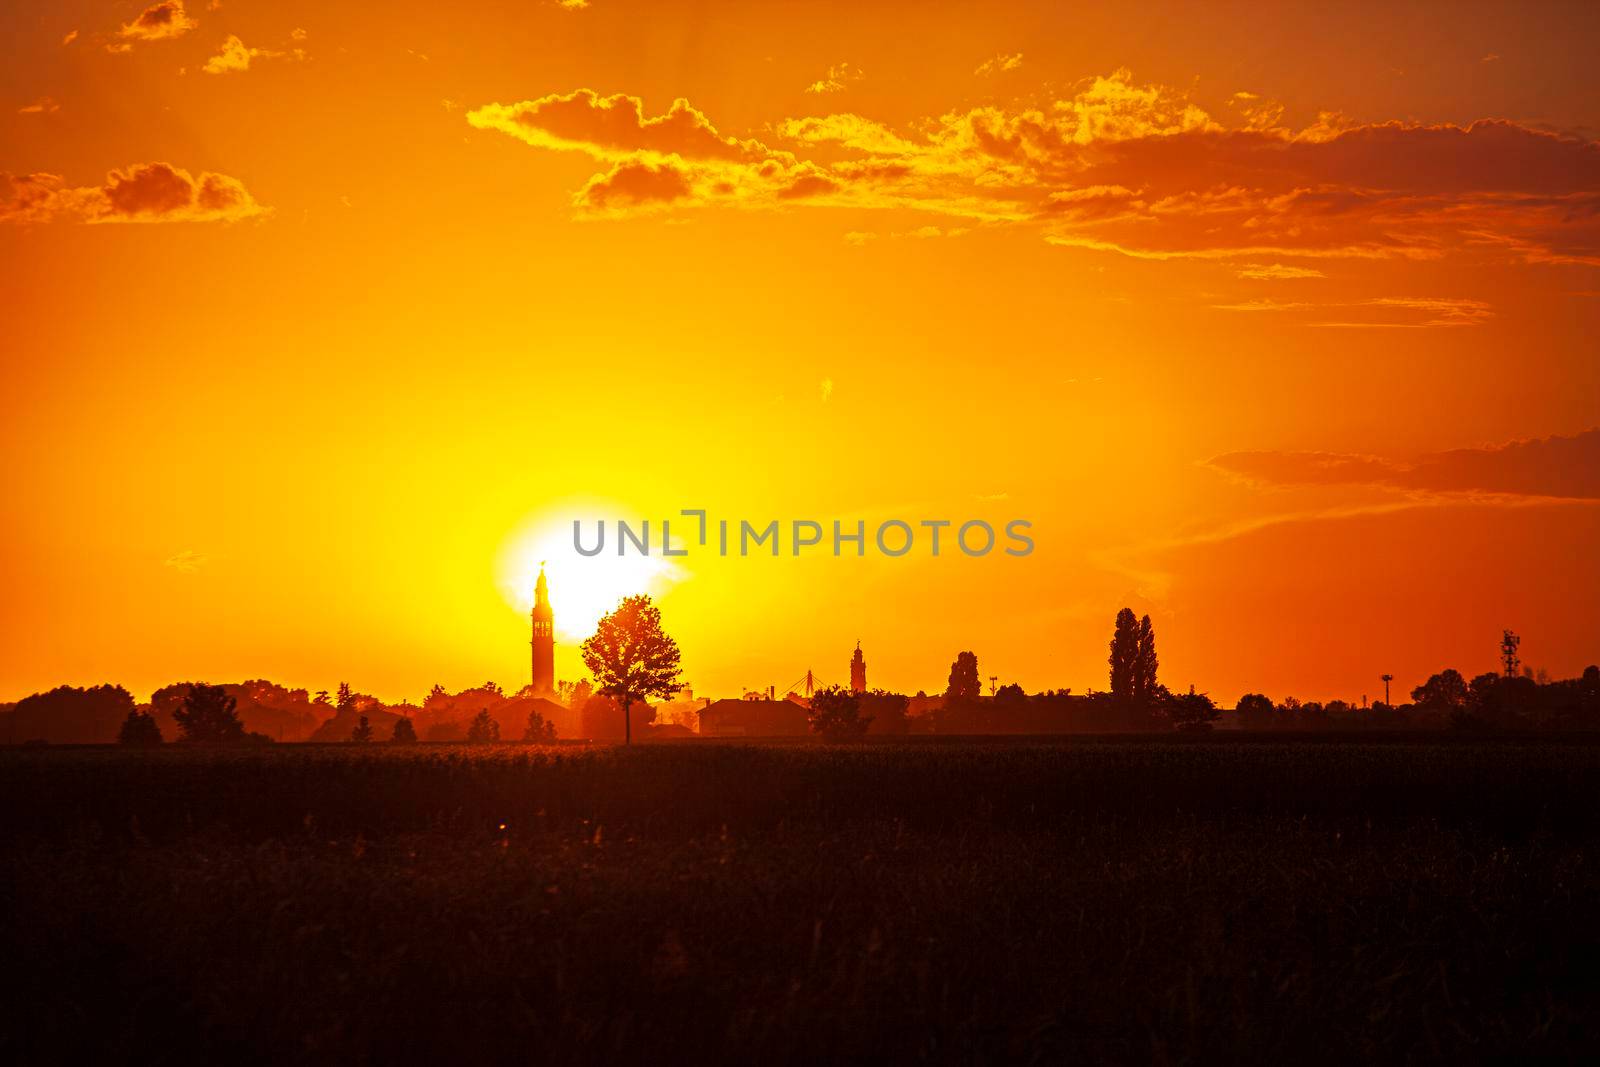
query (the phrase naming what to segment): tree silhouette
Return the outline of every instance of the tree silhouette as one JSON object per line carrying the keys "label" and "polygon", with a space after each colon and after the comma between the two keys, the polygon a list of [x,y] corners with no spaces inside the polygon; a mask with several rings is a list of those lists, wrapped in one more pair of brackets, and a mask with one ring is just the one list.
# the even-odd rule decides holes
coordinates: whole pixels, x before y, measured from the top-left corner
{"label": "tree silhouette", "polygon": [[1265,727],[1272,723],[1275,712],[1275,707],[1271,699],[1263,694],[1247,693],[1238,699],[1236,710],[1240,727],[1249,729]]}
{"label": "tree silhouette", "polygon": [[343,711],[354,704],[354,694],[350,685],[346,682],[339,682],[335,704],[336,711]]}
{"label": "tree silhouette", "polygon": [[466,735],[466,741],[473,743],[491,743],[500,741],[500,731],[499,724],[485,709],[479,711],[469,724]]}
{"label": "tree silhouette", "polygon": [[1459,672],[1452,668],[1431,676],[1425,684],[1414,689],[1411,694],[1414,702],[1431,710],[1454,711],[1465,707],[1469,692],[1468,684]]}
{"label": "tree silhouette", "polygon": [[1146,706],[1153,702],[1157,694],[1157,673],[1158,661],[1155,649],[1155,641],[1151,620],[1148,614],[1140,620],[1137,631],[1137,638],[1130,682],[1130,694],[1135,705]]}
{"label": "tree silhouette", "polygon": [[1174,727],[1179,730],[1193,732],[1211,730],[1213,723],[1220,715],[1213,702],[1206,694],[1194,692],[1192,688],[1187,694],[1168,694],[1165,699],[1167,713]]}
{"label": "tree silhouette", "polygon": [[352,732],[351,742],[363,744],[371,742],[373,735],[373,730],[367,715],[361,714],[356,726]]}
{"label": "tree silhouette", "polygon": [[580,650],[585,665],[598,683],[598,694],[615,698],[622,706],[625,744],[631,744],[631,724],[628,713],[632,704],[653,696],[668,700],[679,688],[680,652],[675,641],[662,630],[659,610],[647,595],[623,597],[616,610],[601,618],[595,634],[583,642]]}
{"label": "tree silhouette", "polygon": [[536,708],[529,711],[523,737],[524,741],[548,744],[555,742],[557,735],[555,725],[547,719]]}
{"label": "tree silhouette", "polygon": [[417,742],[417,737],[414,724],[409,717],[401,717],[394,723],[391,742],[399,744],[408,744]]}
{"label": "tree silhouette", "polygon": [[981,683],[978,671],[978,661],[975,653],[968,651],[961,651],[953,663],[949,674],[946,695],[947,702],[965,702],[974,701],[981,695]]}
{"label": "tree silhouette", "polygon": [[135,710],[131,711],[119,730],[118,741],[120,745],[132,747],[148,747],[162,744],[163,739],[159,726],[152,715]]}
{"label": "tree silhouette", "polygon": [[1110,643],[1110,654],[1108,659],[1110,670],[1110,691],[1114,700],[1120,703],[1129,703],[1134,697],[1134,681],[1139,649],[1139,625],[1131,608],[1122,608],[1116,616],[1114,633]]}
{"label": "tree silhouette", "polygon": [[37,739],[57,743],[110,743],[117,738],[119,729],[129,713],[137,709],[132,695],[120,686],[101,685],[87,688],[61,686],[47,692],[32,694],[4,711],[5,739],[12,742]]}
{"label": "tree silhouette", "polygon": [[866,734],[873,717],[861,714],[860,694],[838,684],[813,692],[808,718],[812,730],[830,742],[857,740]]}
{"label": "tree silhouette", "polygon": [[222,743],[243,741],[245,737],[243,725],[236,712],[237,699],[228,695],[222,686],[193,683],[185,694],[182,704],[173,712],[182,740],[195,743]]}
{"label": "tree silhouette", "polygon": [[576,681],[557,681],[557,701],[571,709],[579,709],[593,693],[593,687],[587,678]]}

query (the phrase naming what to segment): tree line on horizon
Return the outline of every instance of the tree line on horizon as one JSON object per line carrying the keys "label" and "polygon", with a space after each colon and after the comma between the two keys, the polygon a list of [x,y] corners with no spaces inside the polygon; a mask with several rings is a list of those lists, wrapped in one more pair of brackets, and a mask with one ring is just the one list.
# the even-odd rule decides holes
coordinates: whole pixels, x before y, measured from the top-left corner
{"label": "tree line on horizon", "polygon": [[[452,694],[436,684],[420,704],[386,704],[341,682],[335,694],[287,688],[259,679],[236,684],[179,683],[161,688],[142,706],[122,686],[60,687],[0,708],[0,737],[10,743],[108,743],[142,746],[172,741],[194,744],[262,744],[278,740],[364,743],[434,741],[550,743],[562,735],[603,741],[695,736],[696,708],[672,701],[680,684],[678,646],[662,628],[659,609],[645,596],[625,597],[580,650],[596,681],[560,682],[554,700],[525,688],[510,695],[493,681]],[[977,657],[971,650],[957,653],[942,696],[827,687],[806,701],[812,732],[831,742],[871,736],[1149,732],[1202,732],[1214,729],[1224,713],[1206,693],[1172,691],[1158,680],[1159,662],[1152,619],[1124,608],[1117,613],[1109,645],[1107,690],[1075,695],[1070,688],[1029,694],[1012,682],[983,695]],[[1337,700],[1324,703],[1247,693],[1234,704],[1235,724],[1242,731],[1600,729],[1600,667],[1590,666],[1576,679],[1550,680],[1540,672],[1511,677],[1486,672],[1469,680],[1452,668],[1439,672],[1411,691],[1411,703],[1359,707]]]}

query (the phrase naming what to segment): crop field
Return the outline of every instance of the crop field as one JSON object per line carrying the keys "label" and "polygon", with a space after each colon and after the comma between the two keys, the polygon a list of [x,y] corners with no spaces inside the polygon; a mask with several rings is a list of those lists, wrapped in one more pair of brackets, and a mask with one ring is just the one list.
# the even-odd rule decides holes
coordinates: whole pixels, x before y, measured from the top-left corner
{"label": "crop field", "polygon": [[227,750],[16,749],[0,752],[0,938],[8,988],[0,1002],[0,1056],[7,1062],[465,1062],[492,1057],[542,1062],[1107,1061],[1347,1062],[1600,1053],[1600,745],[1578,741],[1211,739],[944,740],[858,745],[689,743],[648,746],[272,746]]}

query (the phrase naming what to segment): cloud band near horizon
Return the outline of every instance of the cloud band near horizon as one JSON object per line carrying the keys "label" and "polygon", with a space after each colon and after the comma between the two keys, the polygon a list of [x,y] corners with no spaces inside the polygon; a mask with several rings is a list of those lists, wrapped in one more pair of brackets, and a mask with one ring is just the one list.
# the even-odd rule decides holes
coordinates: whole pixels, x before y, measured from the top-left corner
{"label": "cloud band near horizon", "polygon": [[1208,466],[1260,486],[1365,486],[1434,494],[1482,494],[1529,498],[1600,500],[1600,429],[1593,429],[1571,436],[1553,436],[1486,447],[1458,449],[1428,454],[1409,461],[1369,455],[1316,452],[1250,451],[1222,454],[1208,461]]}

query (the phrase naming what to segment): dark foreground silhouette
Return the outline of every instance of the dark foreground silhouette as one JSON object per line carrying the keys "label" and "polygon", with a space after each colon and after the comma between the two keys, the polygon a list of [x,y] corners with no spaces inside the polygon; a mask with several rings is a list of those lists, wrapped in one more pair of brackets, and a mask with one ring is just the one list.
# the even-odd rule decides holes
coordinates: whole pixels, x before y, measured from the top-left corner
{"label": "dark foreground silhouette", "polygon": [[847,746],[699,743],[623,748],[403,745],[1,751],[0,937],[9,988],[0,1000],[0,1057],[9,1062],[65,1061],[524,1062],[705,1062],[1173,1060],[1288,1062],[1594,1055],[1600,967],[1600,743],[1410,738],[1379,742],[1173,740],[871,743]]}
{"label": "dark foreground silhouette", "polygon": [[[859,643],[851,663],[851,685],[810,689],[778,699],[775,688],[733,699],[695,701],[680,679],[678,644],[662,630],[660,610],[643,595],[624,598],[581,649],[594,681],[556,682],[553,695],[532,684],[511,695],[494,681],[453,694],[436,684],[419,707],[405,702],[389,706],[340,682],[336,699],[258,679],[236,684],[178,683],[161,688],[142,706],[122,686],[61,687],[0,707],[0,737],[11,743],[110,743],[148,749],[172,739],[180,743],[371,742],[557,740],[674,740],[692,736],[725,737],[814,736],[836,742],[874,737],[1209,732],[1223,722],[1223,712],[1206,693],[1174,691],[1158,680],[1159,659],[1152,620],[1125,607],[1117,613],[1108,647],[1109,691],[1074,695],[1069,688],[1028,695],[1019,684],[995,685],[985,697],[976,652],[958,652],[942,696],[906,695],[868,687]],[[1318,702],[1248,693],[1238,699],[1227,726],[1246,732],[1415,731],[1567,733],[1600,730],[1600,666],[1589,665],[1578,678],[1552,681],[1543,670],[1518,673],[1520,637],[1503,632],[1503,671],[1466,678],[1454,669],[1443,670],[1412,690],[1413,704],[1390,705],[1390,674],[1384,674],[1385,699],[1369,707],[1341,700]],[[662,700],[671,717],[660,722],[649,698]],[[535,619],[536,639],[542,625],[548,642],[548,619]]]}

